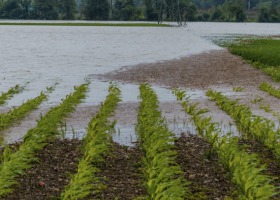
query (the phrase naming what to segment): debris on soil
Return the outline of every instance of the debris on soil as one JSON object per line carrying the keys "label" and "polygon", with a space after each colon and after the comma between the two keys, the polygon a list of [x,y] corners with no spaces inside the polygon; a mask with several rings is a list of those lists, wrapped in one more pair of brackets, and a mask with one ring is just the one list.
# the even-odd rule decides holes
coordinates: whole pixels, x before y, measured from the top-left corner
{"label": "debris on soil", "polygon": [[120,70],[97,76],[109,81],[115,80],[132,83],[141,83],[145,82],[158,85],[165,86],[171,88],[178,87],[201,88],[206,88],[213,85],[227,85],[244,86],[253,85],[255,86],[259,84],[263,81],[271,81],[271,79],[259,70],[254,68],[241,59],[240,57],[233,55],[226,50],[217,50],[208,52],[165,62],[160,62],[148,64],[143,64],[136,66],[128,67],[124,70]]}
{"label": "debris on soil", "polygon": [[211,148],[209,144],[205,142],[202,138],[192,135],[183,135],[175,141],[178,153],[177,161],[181,166],[185,173],[186,179],[190,181],[191,183],[189,187],[193,195],[195,195],[195,199],[224,199],[227,197],[231,197],[232,186],[229,180],[228,181],[227,172],[223,168],[222,164],[218,160],[217,156],[213,155],[209,158],[209,153]]}
{"label": "debris on soil", "polygon": [[112,154],[107,157],[105,161],[105,165],[103,166],[102,170],[98,175],[104,179],[104,184],[106,185],[106,189],[102,191],[102,193],[94,196],[90,196],[89,199],[94,199],[113,200],[117,199],[124,200],[131,200],[135,198],[141,196],[145,196],[146,192],[142,184],[141,165],[141,152],[137,145],[134,147],[130,147],[122,146],[116,143],[114,143],[112,150]]}
{"label": "debris on soil", "polygon": [[21,176],[17,179],[19,185],[15,186],[14,190],[12,194],[4,198],[6,200],[40,200],[51,199],[60,196],[60,194],[68,184],[70,180],[70,174],[74,174],[76,171],[79,158],[81,158],[82,154],[80,150],[81,144],[81,140],[69,140],[65,139],[63,140],[57,139],[50,143],[42,150],[37,153],[37,157],[39,158],[39,162],[34,164],[34,166],[28,170],[27,170],[25,175]]}

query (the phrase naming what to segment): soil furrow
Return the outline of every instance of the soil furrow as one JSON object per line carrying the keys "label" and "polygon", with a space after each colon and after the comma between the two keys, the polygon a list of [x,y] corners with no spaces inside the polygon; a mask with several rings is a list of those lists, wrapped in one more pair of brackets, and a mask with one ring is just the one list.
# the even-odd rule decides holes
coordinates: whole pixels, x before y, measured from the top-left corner
{"label": "soil furrow", "polygon": [[42,200],[51,199],[55,197],[58,197],[70,180],[70,175],[76,172],[77,168],[78,160],[82,155],[80,149],[81,145],[81,141],[77,140],[61,140],[57,139],[46,146],[44,149],[37,153],[37,158],[39,158],[39,162],[34,165],[35,166],[26,171],[26,174],[18,178],[18,186],[14,188],[14,192],[10,195],[4,198],[6,200]]}
{"label": "soil furrow", "polygon": [[103,178],[106,188],[99,194],[90,196],[89,199],[116,200],[114,199],[129,200],[133,199],[136,197],[141,196],[146,194],[145,190],[142,185],[141,172],[140,173],[141,163],[141,153],[140,149],[136,146],[137,147],[130,148],[114,143],[112,150],[112,154],[107,157],[105,161],[105,165],[102,167],[102,171],[98,175]]}
{"label": "soil furrow", "polygon": [[227,177],[227,172],[223,168],[216,155],[209,157],[209,153],[211,148],[209,144],[202,139],[196,136],[190,135],[183,135],[176,140],[176,145],[178,153],[177,161],[185,173],[186,180],[192,181],[189,187],[194,197],[193,199],[224,199],[231,196],[232,186]]}

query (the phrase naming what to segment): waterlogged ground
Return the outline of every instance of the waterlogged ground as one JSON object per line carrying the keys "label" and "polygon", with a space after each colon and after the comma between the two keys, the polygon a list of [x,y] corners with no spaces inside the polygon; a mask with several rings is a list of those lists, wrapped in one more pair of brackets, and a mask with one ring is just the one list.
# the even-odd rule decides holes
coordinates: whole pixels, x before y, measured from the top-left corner
{"label": "waterlogged ground", "polygon": [[[185,177],[190,183],[189,188],[195,199],[225,199],[232,196],[235,186],[228,180],[228,175],[216,155],[209,155],[211,146],[200,138],[195,136],[196,130],[191,118],[186,114],[172,93],[172,88],[180,88],[187,91],[190,103],[199,103],[197,108],[210,110],[205,116],[212,116],[212,121],[217,122],[224,134],[231,132],[235,135],[240,135],[234,122],[227,114],[219,109],[204,93],[210,88],[221,92],[231,99],[237,99],[251,108],[254,114],[264,116],[274,121],[278,127],[279,119],[274,115],[280,113],[280,101],[258,89],[260,82],[267,81],[279,88],[280,85],[236,56],[231,55],[227,50],[215,45],[213,41],[225,41],[241,36],[255,35],[259,36],[280,35],[280,24],[188,23],[186,27],[157,28],[117,27],[77,27],[1,26],[0,31],[1,35],[0,58],[2,62],[0,69],[0,93],[17,84],[25,86],[25,90],[0,107],[0,113],[4,113],[11,109],[36,96],[49,87],[54,87],[47,100],[36,110],[22,120],[1,133],[8,144],[20,140],[29,129],[35,127],[38,119],[52,107],[60,103],[63,98],[73,90],[73,86],[82,84],[87,80],[91,81],[87,97],[61,125],[59,130],[66,140],[56,140],[50,143],[36,155],[40,160],[23,176],[19,176],[13,193],[3,199],[54,199],[59,197],[70,180],[69,174],[76,174],[78,161],[81,157],[81,140],[67,140],[74,138],[82,139],[85,134],[88,122],[99,110],[101,102],[105,100],[109,84],[112,80],[117,83],[122,93],[122,102],[118,105],[114,115],[109,119],[116,122],[116,131],[113,135],[114,142],[111,154],[106,157],[102,170],[98,175],[107,186],[100,194],[88,198],[113,199],[130,199],[147,194],[142,185],[140,150],[135,132],[139,102],[139,84],[145,82],[151,84],[158,96],[160,109],[171,130],[179,138],[174,142],[178,153],[177,162],[181,167]],[[246,152],[257,152],[263,163],[269,167],[264,173],[274,177],[273,184],[279,186],[280,170],[270,152],[254,141],[241,140],[239,145],[246,144]],[[237,92],[232,88],[239,88],[243,91]],[[10,145],[13,150],[18,143]],[[272,112],[267,112],[264,108],[270,108]],[[1,155],[4,148],[0,148]]]}
{"label": "waterlogged ground", "polygon": [[[262,81],[270,81],[270,79],[241,60],[214,44],[213,40],[221,40],[243,35],[279,35],[279,24],[262,24],[246,23],[242,24],[220,23],[188,23],[186,27],[171,27],[167,28],[149,27],[86,27],[2,26],[0,30],[1,35],[0,58],[3,62],[0,69],[0,92],[5,91],[16,84],[27,86],[23,93],[17,95],[4,106],[0,107],[0,112],[4,112],[15,106],[19,106],[23,102],[38,95],[48,87],[55,86],[55,90],[49,95],[49,99],[21,122],[4,132],[5,140],[10,143],[21,139],[28,129],[34,127],[38,118],[47,112],[49,108],[58,104],[68,94],[73,91],[73,86],[81,84],[86,80],[91,80],[90,90],[86,99],[77,109],[61,126],[60,131],[67,137],[83,138],[89,120],[97,111],[101,102],[106,98],[109,81],[117,81],[122,92],[122,103],[118,106],[115,117],[111,120],[117,120],[116,128],[115,141],[127,145],[132,145],[136,138],[134,128],[136,121],[138,105],[139,83],[146,82],[153,84],[155,90],[158,94],[163,115],[169,123],[169,127],[175,134],[179,135],[183,132],[197,133],[190,119],[184,112],[171,91],[175,86],[188,90],[192,102],[200,102],[200,108],[209,108],[210,112],[206,115],[213,116],[213,120],[221,124],[225,132],[231,131],[238,134],[232,120],[224,113],[217,108],[214,103],[208,101],[205,92],[210,87],[224,92],[233,98],[241,98],[243,102],[251,106],[256,114],[260,114],[276,120],[274,116],[259,109],[259,105],[251,105],[249,100],[259,96],[272,104],[271,107],[277,112],[279,108],[277,101],[257,89],[258,84]],[[239,93],[232,91],[233,86],[241,86],[245,88],[243,92]]]}

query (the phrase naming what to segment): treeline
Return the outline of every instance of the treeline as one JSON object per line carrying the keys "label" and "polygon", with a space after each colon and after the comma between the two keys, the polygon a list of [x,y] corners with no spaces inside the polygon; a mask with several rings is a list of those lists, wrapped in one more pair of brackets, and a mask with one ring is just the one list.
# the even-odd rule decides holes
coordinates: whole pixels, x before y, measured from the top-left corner
{"label": "treeline", "polygon": [[133,20],[159,21],[176,21],[181,24],[187,21],[235,21],[239,22],[248,21],[271,22],[280,22],[280,0],[0,0],[0,19],[29,19],[62,20],[128,20],[135,21]]}

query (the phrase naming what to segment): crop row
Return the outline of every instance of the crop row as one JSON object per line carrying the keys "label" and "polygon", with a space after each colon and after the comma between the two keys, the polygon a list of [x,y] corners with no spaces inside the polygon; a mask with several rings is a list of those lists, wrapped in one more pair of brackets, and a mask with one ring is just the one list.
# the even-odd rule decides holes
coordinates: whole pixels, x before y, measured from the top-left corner
{"label": "crop row", "polygon": [[12,123],[26,115],[27,113],[36,108],[46,99],[47,99],[47,96],[43,93],[40,94],[40,95],[34,98],[29,100],[25,103],[24,103],[20,106],[13,109],[6,113],[0,114],[0,131],[1,131],[6,128]]}
{"label": "crop row", "polygon": [[73,175],[71,179],[70,183],[65,189],[61,196],[61,199],[70,200],[85,199],[88,195],[92,193],[96,194],[103,188],[102,181],[98,177],[96,173],[100,171],[99,166],[104,162],[104,158],[110,151],[112,143],[112,137],[110,132],[114,127],[115,122],[111,123],[107,120],[114,111],[116,106],[120,100],[120,90],[116,86],[112,84],[109,88],[109,94],[105,101],[102,105],[100,110],[91,120],[88,126],[87,134],[83,140],[83,156],[80,160],[78,166],[78,170],[77,174]]}
{"label": "crop row", "polygon": [[244,136],[248,136],[258,141],[272,151],[275,156],[277,160],[280,160],[280,147],[279,140],[280,130],[275,128],[275,124],[271,121],[263,117],[259,116],[253,115],[249,107],[245,106],[247,105],[240,104],[235,100],[231,100],[223,95],[219,92],[216,92],[212,90],[208,90],[207,94],[212,100],[216,101],[216,103],[219,107],[230,115],[234,119],[240,130]]}
{"label": "crop row", "polygon": [[78,87],[75,87],[75,91],[71,94],[66,96],[66,97],[61,104],[53,108],[44,116],[39,120],[36,127],[32,129],[30,129],[24,137],[23,141],[20,146],[16,149],[11,150],[7,145],[1,158],[2,162],[0,165],[0,197],[4,197],[13,191],[13,186],[17,184],[16,178],[20,175],[24,174],[25,170],[29,169],[38,160],[35,155],[38,151],[48,144],[48,142],[53,140],[59,133],[57,131],[57,127],[65,117],[73,111],[76,105],[80,103],[83,98],[85,98],[85,94],[88,88],[88,84],[84,84]]}
{"label": "crop row", "polygon": [[11,88],[6,92],[2,92],[2,93],[0,97],[0,105],[1,105],[5,104],[6,100],[10,99],[11,98],[16,94],[20,93],[20,92],[25,88],[18,85],[17,85]]}
{"label": "crop row", "polygon": [[264,91],[275,97],[280,98],[280,89],[277,89],[275,88],[270,84],[266,82],[264,82],[260,84],[259,88]]}
{"label": "crop row", "polygon": [[142,100],[139,107],[138,119],[136,129],[143,154],[142,162],[143,166],[144,186],[148,194],[148,196],[142,198],[151,200],[160,199],[183,199],[191,195],[187,187],[188,183],[183,177],[183,173],[180,167],[176,162],[177,153],[174,144],[174,134],[169,131],[164,119],[163,119],[159,110],[158,100],[156,95],[150,86],[146,84],[142,84],[140,87],[140,97]]}
{"label": "crop row", "polygon": [[[216,152],[221,162],[230,175],[231,180],[236,186],[236,190],[234,196],[236,195],[239,199],[247,199],[251,200],[264,199],[269,199],[277,194],[276,188],[272,185],[270,183],[272,179],[268,176],[261,173],[266,169],[265,166],[260,165],[260,161],[256,154],[249,154],[239,148],[238,139],[230,134],[226,135],[222,135],[217,123],[211,122],[211,117],[204,117],[201,115],[209,111],[205,109],[198,109],[197,106],[199,104],[190,104],[187,97],[185,100],[181,102],[186,112],[191,116],[197,127],[198,133],[210,143],[212,147],[212,153]],[[176,89],[174,92],[177,96],[177,100],[184,100],[185,93]]]}

